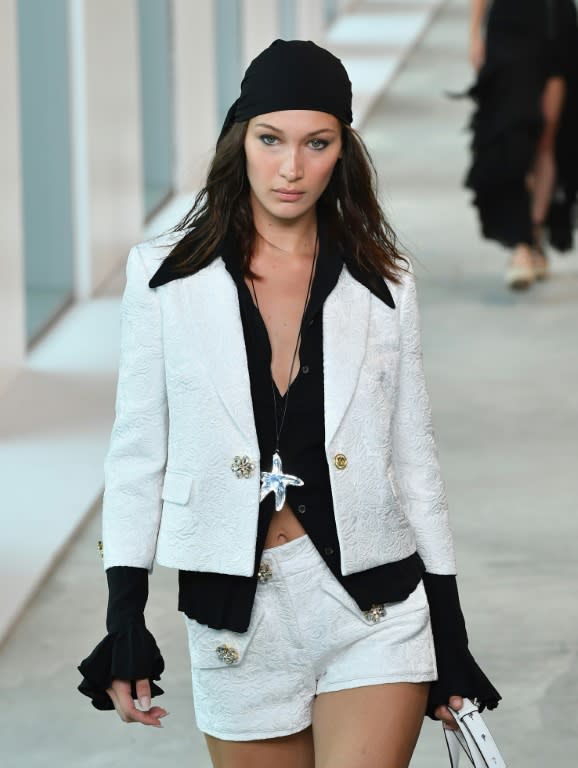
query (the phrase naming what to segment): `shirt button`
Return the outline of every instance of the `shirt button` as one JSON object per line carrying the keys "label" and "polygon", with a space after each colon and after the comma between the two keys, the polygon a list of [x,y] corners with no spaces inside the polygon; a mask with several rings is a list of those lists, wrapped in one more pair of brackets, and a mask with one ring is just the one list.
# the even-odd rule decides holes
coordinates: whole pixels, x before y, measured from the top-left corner
{"label": "shirt button", "polygon": [[303,504],[299,504],[298,507],[298,512],[302,514],[304,514],[306,511],[306,505]]}
{"label": "shirt button", "polygon": [[303,365],[302,368],[302,372],[305,374],[309,373],[309,366],[307,365]]}
{"label": "shirt button", "polygon": [[334,554],[334,552],[333,548],[329,547],[325,547],[324,550],[325,555],[329,556]]}

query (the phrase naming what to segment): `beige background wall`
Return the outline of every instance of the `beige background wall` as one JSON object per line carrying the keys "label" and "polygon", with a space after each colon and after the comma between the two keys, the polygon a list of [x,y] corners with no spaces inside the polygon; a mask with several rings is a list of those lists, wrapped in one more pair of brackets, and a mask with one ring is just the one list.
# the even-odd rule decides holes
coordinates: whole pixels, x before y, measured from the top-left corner
{"label": "beige background wall", "polygon": [[294,0],[297,7],[297,27],[299,39],[312,40],[315,42],[320,42],[324,31],[324,17],[323,0]]}
{"label": "beige background wall", "polygon": [[174,89],[175,103],[175,188],[177,192],[187,192],[198,187],[206,171],[207,163],[217,135],[216,107],[216,80],[214,47],[215,23],[212,1],[192,2],[188,0],[174,0],[173,8],[175,37],[174,50],[175,85]]}
{"label": "beige background wall", "polygon": [[243,37],[244,67],[246,68],[253,58],[279,36],[279,24],[278,3],[265,0],[243,0]]}
{"label": "beige background wall", "polygon": [[25,347],[22,262],[23,258],[19,116],[19,105],[16,21],[16,0],[0,0],[0,184],[0,285],[0,391],[11,376],[14,369],[19,367],[24,357]]}
{"label": "beige background wall", "polygon": [[139,78],[137,0],[85,2],[86,23],[88,158],[90,193],[90,225],[92,276],[92,288],[96,290],[115,268],[141,230],[143,218],[142,165]]}

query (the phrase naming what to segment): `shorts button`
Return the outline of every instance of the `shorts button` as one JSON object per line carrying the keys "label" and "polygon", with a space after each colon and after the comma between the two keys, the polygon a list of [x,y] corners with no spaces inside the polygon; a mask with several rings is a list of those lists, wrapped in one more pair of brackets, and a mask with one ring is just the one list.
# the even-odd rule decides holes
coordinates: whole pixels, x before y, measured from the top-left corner
{"label": "shorts button", "polygon": [[385,615],[385,604],[373,604],[370,609],[364,612],[365,617],[369,622],[374,624],[379,622]]}
{"label": "shorts button", "polygon": [[260,563],[260,566],[258,572],[258,579],[260,583],[266,583],[272,578],[273,574],[271,563],[264,561]]}
{"label": "shorts button", "polygon": [[304,514],[306,511],[306,507],[304,504],[300,504],[298,507],[298,512],[302,514]]}
{"label": "shorts button", "polygon": [[328,556],[335,554],[333,548],[329,547],[325,547],[324,550],[324,554]]}

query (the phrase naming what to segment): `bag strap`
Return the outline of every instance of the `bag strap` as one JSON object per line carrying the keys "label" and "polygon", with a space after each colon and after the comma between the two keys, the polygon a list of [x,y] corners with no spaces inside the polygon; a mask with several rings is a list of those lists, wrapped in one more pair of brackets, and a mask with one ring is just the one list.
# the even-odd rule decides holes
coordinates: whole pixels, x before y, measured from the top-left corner
{"label": "bag strap", "polygon": [[458,768],[461,750],[463,750],[474,768],[507,768],[505,763],[488,728],[480,714],[476,705],[468,699],[464,697],[464,707],[458,711],[448,707],[459,728],[456,732],[443,728],[449,755],[451,768]]}

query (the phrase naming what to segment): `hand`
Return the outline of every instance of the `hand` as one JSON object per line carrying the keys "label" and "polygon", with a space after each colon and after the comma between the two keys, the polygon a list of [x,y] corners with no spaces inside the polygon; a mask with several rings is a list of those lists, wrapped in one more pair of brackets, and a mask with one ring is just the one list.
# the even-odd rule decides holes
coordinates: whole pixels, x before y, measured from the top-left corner
{"label": "hand", "polygon": [[[449,730],[459,730],[454,718],[447,707],[448,706],[440,705],[434,710],[434,715],[443,722],[445,728]],[[455,710],[459,710],[464,706],[463,698],[459,696],[451,696],[449,702],[450,706]]]}
{"label": "hand", "polygon": [[122,720],[127,723],[138,722],[144,725],[156,727],[162,727],[160,719],[166,716],[169,712],[157,706],[151,707],[151,694],[149,681],[145,679],[136,681],[136,690],[139,703],[142,709],[137,709],[131,695],[131,685],[130,681],[115,679],[106,691],[110,697],[117,712]]}
{"label": "hand", "polygon": [[470,47],[469,54],[470,62],[477,73],[482,68],[485,58],[485,42],[481,33],[477,33],[472,35],[470,42]]}

